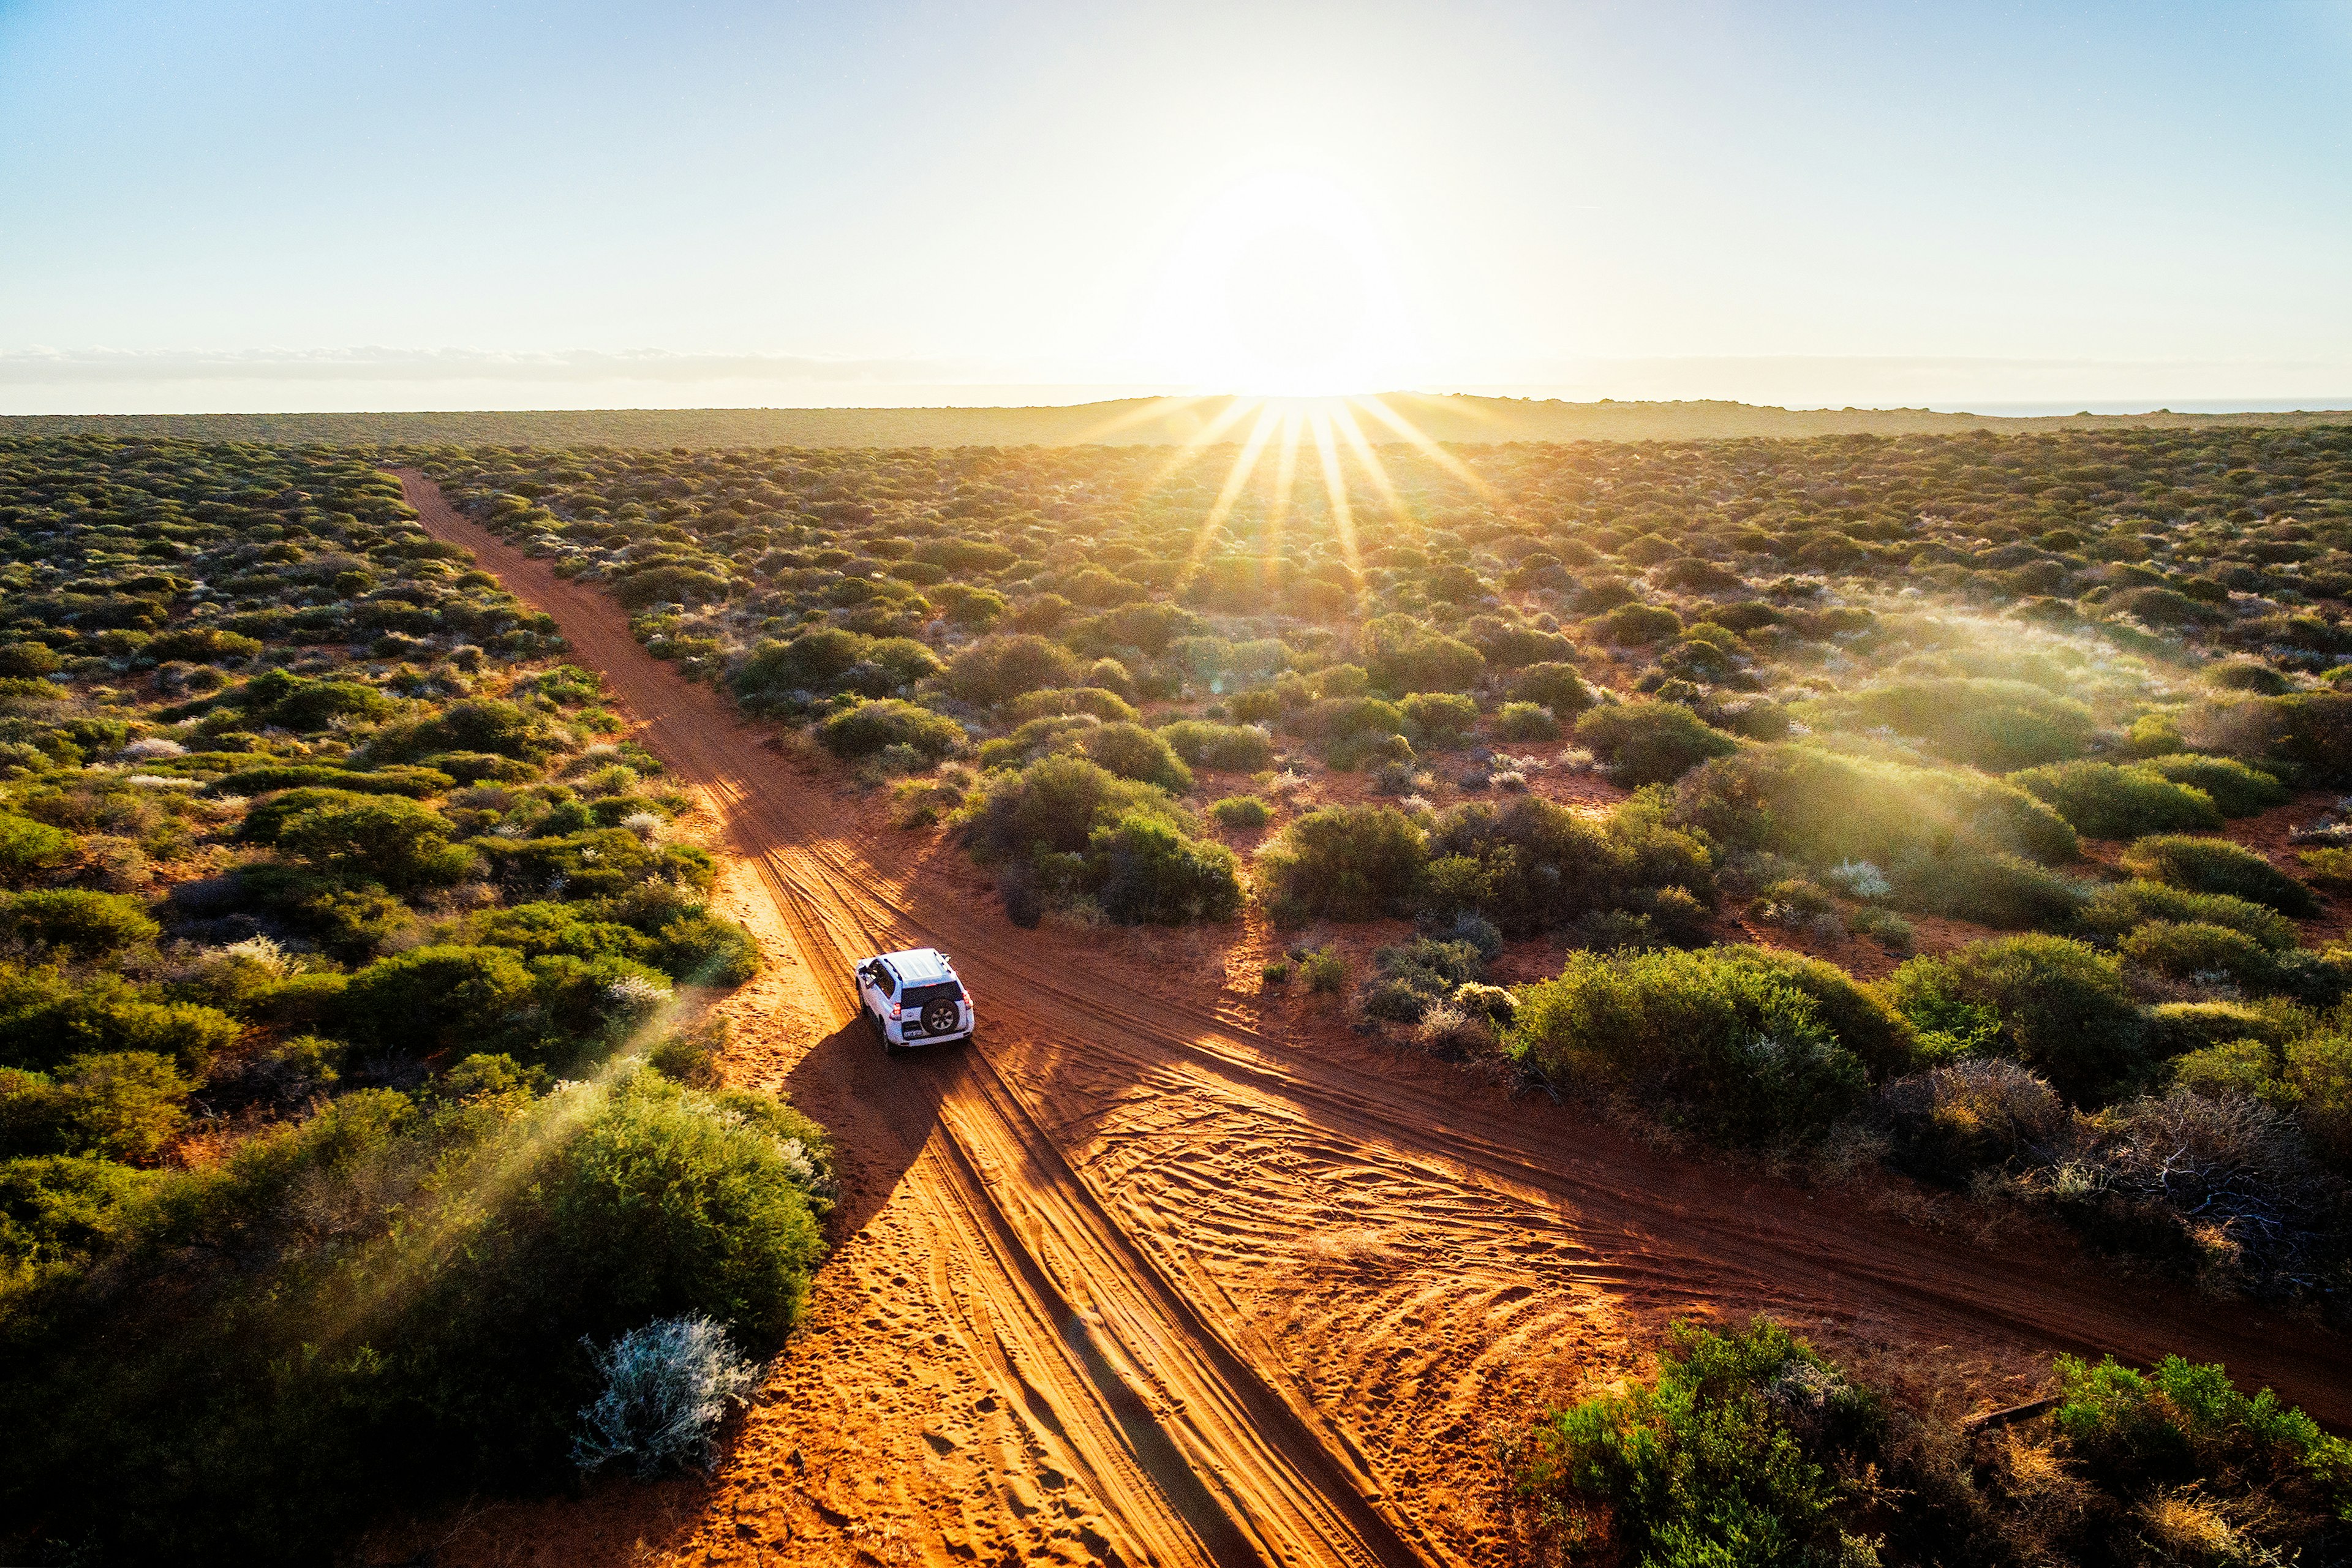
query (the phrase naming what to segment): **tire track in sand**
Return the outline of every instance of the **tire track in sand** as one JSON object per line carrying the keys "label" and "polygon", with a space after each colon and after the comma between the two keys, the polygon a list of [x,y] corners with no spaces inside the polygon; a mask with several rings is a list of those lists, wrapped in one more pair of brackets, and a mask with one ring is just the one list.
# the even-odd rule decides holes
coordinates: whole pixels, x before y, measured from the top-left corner
{"label": "tire track in sand", "polygon": [[[2070,1260],[1970,1247],[1823,1195],[1673,1160],[1564,1114],[1512,1103],[1448,1068],[1336,1059],[1260,1032],[1241,998],[1203,1005],[1155,995],[1148,974],[1114,988],[1073,983],[1101,959],[1005,925],[992,906],[863,851],[855,813],[762,750],[716,697],[642,652],[614,605],[464,522],[412,478],[409,494],[436,534],[467,544],[530,603],[555,615],[583,661],[603,668],[650,744],[703,792],[760,874],[836,1018],[848,1016],[845,952],[925,942],[951,950],[988,1005],[986,1049],[883,1068],[868,1042],[835,1121],[846,1146],[898,1135],[921,1148],[867,1229],[907,1223],[937,1252],[924,1329],[939,1319],[992,1390],[1043,1389],[1018,1437],[1031,1463],[1069,1467],[1109,1521],[1107,1555],[1229,1560],[1236,1544],[1193,1526],[1160,1484],[1168,1454],[1136,1420],[1135,1397],[1223,1513],[1246,1518],[1271,1500],[1302,1562],[1345,1561],[1369,1539],[1449,1563],[1487,1558],[1498,1542],[1448,1511],[1443,1482],[1508,1404],[1480,1391],[1527,1385],[1528,1365],[1559,1355],[1609,1370],[1622,1360],[1610,1314],[1765,1310],[2017,1376],[2052,1349],[2223,1360],[2335,1425],[2352,1421],[2343,1342],[2289,1318],[2101,1279]],[[900,1481],[899,1498],[960,1556],[958,1531],[995,1539],[1018,1497],[959,1493],[954,1477]],[[863,1260],[861,1230],[826,1271],[879,1293],[907,1281]],[[1354,1542],[1316,1529],[1325,1506],[1358,1526]],[[1272,1479],[1250,1440],[1278,1434]],[[1211,1389],[1207,1405],[1169,1397],[1176,1382]]]}

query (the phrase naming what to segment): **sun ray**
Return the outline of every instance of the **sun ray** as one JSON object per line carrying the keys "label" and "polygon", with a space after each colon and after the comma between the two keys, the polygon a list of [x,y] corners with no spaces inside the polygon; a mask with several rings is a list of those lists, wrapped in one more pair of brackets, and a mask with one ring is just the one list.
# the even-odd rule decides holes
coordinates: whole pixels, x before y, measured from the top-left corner
{"label": "sun ray", "polygon": [[1199,531],[1179,580],[1180,588],[1195,575],[1216,531],[1235,505],[1280,419],[1276,408],[1262,401],[1258,405],[1258,416]]}
{"label": "sun ray", "polygon": [[1485,499],[1496,500],[1495,489],[1469,467],[1391,409],[1377,396],[1367,395],[1353,400],[1448,471],[1460,479]]}
{"label": "sun ray", "polygon": [[1203,448],[1213,444],[1249,412],[1263,406],[1262,401],[1235,396],[1229,399],[1225,407],[1199,430],[1178,444],[1166,461],[1147,479],[1138,494],[1149,494],[1197,458]]}
{"label": "sun ray", "polygon": [[1392,518],[1400,524],[1412,521],[1409,510],[1374,447],[1360,427],[1349,406],[1341,404],[1336,410],[1335,422],[1384,500]]}
{"label": "sun ray", "polygon": [[1282,441],[1278,451],[1274,489],[1268,504],[1265,556],[1264,586],[1270,595],[1277,588],[1280,569],[1283,536],[1297,479],[1301,430],[1305,416],[1297,407],[1285,410],[1282,419]]}
{"label": "sun ray", "polygon": [[1326,412],[1318,409],[1312,416],[1312,426],[1335,532],[1339,540],[1344,560],[1357,587],[1361,588],[1364,575],[1356,535],[1348,483],[1342,469],[1332,433],[1332,417]]}

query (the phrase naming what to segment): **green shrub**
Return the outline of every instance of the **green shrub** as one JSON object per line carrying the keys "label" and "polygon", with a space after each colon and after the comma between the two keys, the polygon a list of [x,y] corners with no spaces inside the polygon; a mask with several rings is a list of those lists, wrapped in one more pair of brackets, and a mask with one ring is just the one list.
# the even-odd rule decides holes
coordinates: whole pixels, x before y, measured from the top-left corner
{"label": "green shrub", "polygon": [[761,953],[751,931],[737,922],[707,914],[687,916],[663,926],[649,960],[674,979],[685,984],[705,986],[734,986],[750,980],[759,970]]}
{"label": "green shrub", "polygon": [[1423,692],[1462,692],[1473,688],[1486,670],[1486,660],[1475,647],[1434,630],[1411,616],[1392,614],[1369,622],[1361,631],[1364,663],[1372,686],[1392,697]]}
{"label": "green shrub", "polygon": [[830,717],[819,727],[819,739],[829,751],[845,759],[868,757],[894,745],[908,746],[934,763],[962,750],[968,740],[961,726],[947,716],[901,700],[888,698],[863,702]]}
{"label": "green shrub", "polygon": [[1601,1395],[1545,1415],[1524,1448],[1514,1448],[1516,1490],[1538,1500],[1564,1525],[1570,1548],[1613,1547],[1612,1560],[1654,1568],[1861,1563],[1878,1560],[1871,1537],[1885,1531],[1885,1519],[1867,1517],[1864,1477],[1881,1483],[1887,1415],[1877,1395],[1845,1380],[1830,1363],[1776,1323],[1759,1318],[1745,1331],[1722,1334],[1678,1324],[1652,1379],[1622,1394]]}
{"label": "green shrub", "polygon": [[29,641],[11,641],[0,644],[0,679],[39,679],[56,672],[63,664],[61,657],[45,644]]}
{"label": "green shrub", "polygon": [[1666,825],[1659,799],[1645,794],[1597,819],[1529,795],[1499,805],[1486,802],[1464,803],[1440,814],[1430,834],[1424,901],[1437,914],[1469,909],[1516,936],[1572,923],[1597,911],[1642,904],[1662,889],[1676,889],[1708,907],[1716,899],[1710,855],[1696,839]]}
{"label": "green shrub", "polygon": [[1181,828],[1184,816],[1164,793],[1152,786],[1121,779],[1083,757],[1055,754],[1033,763],[1018,773],[992,773],[958,816],[961,833],[984,862],[1030,855],[1041,847],[1049,853],[1083,854],[1095,829],[1138,811],[1160,816]]}
{"label": "green shrub", "polygon": [[1885,1000],[1912,1024],[1930,1050],[1992,1049],[2031,1066],[2075,1103],[2097,1104],[2119,1090],[2145,1067],[2148,1028],[2112,959],[2067,938],[2026,934],[1975,943],[1941,957],[1921,956],[1906,962],[1885,983]]}
{"label": "green shrub", "polygon": [[2028,769],[2010,775],[2009,781],[2052,805],[2077,832],[2095,838],[2126,838],[2177,830],[2219,828],[2223,816],[2210,798],[2200,790],[2170,781],[2146,765],[2124,767],[2100,762],[2073,761]]}
{"label": "green shrub", "polygon": [[1558,740],[1563,734],[1563,727],[1549,709],[1530,702],[1512,701],[1503,705],[1496,718],[1496,732],[1499,739],[1517,742],[1538,742]]}
{"label": "green shrub", "polygon": [[262,654],[265,645],[258,639],[215,627],[182,626],[158,634],[147,643],[144,653],[157,661],[184,660],[203,663],[246,659]]}
{"label": "green shrub", "polygon": [[2330,691],[2217,700],[2197,706],[2183,717],[2182,731],[2199,752],[2216,752],[2252,763],[2291,783],[2307,786],[2342,787],[2352,784],[2352,693]]}
{"label": "green shrub", "polygon": [[1511,679],[1507,690],[1511,701],[1538,704],[1564,721],[1593,705],[1593,694],[1573,666],[1563,662],[1544,662],[1526,666]]}
{"label": "green shrub", "polygon": [[65,863],[74,851],[73,837],[51,826],[0,810],[0,885],[19,886]]}
{"label": "green shrub", "polygon": [[1427,835],[1419,824],[1394,806],[1326,806],[1295,818],[1257,852],[1256,872],[1270,910],[1285,924],[1318,916],[1345,920],[1364,919],[1385,913],[1410,913],[1420,890],[1426,859]]}
{"label": "green shrub", "polygon": [[1221,826],[1234,832],[1252,832],[1264,828],[1272,818],[1273,809],[1265,801],[1256,795],[1240,795],[1223,798],[1207,807],[1207,815]]}
{"label": "green shrub", "polygon": [[1163,817],[1130,813],[1110,825],[1096,828],[1087,846],[1097,899],[1109,918],[1126,923],[1177,924],[1230,921],[1239,914],[1244,900],[1239,864],[1230,850],[1215,844],[1188,837]]}
{"label": "green shrub", "polygon": [[395,795],[420,798],[446,792],[457,782],[451,774],[420,767],[395,765],[359,771],[313,763],[264,763],[216,775],[208,782],[214,794],[252,795],[304,788],[331,789],[352,794]]}
{"label": "green shrub", "polygon": [[1191,790],[1193,775],[1164,735],[1122,721],[1091,725],[1069,732],[1064,744],[1119,777],[1153,784],[1174,795]]}
{"label": "green shrub", "polygon": [[[1140,715],[1129,702],[1117,693],[1098,688],[1085,687],[1032,691],[1013,699],[1001,706],[1005,721],[1016,725],[1042,717],[1086,714],[1106,722],[1138,722]],[[1186,761],[1200,763],[1202,759],[1186,752],[1183,743],[1171,733],[1170,737]],[[1176,726],[1165,726],[1164,734]]]}
{"label": "green shrub", "polygon": [[377,961],[350,975],[342,1001],[342,1028],[354,1039],[384,1047],[418,1050],[460,1046],[495,1049],[531,1029],[530,1011],[537,998],[530,973],[515,952],[503,947],[423,946]]}
{"label": "green shrub", "polygon": [[58,1153],[91,1156],[144,1163],[155,1160],[185,1123],[184,1100],[194,1086],[171,1059],[149,1051],[90,1053],[72,1058],[60,1066],[53,1084],[43,1075],[0,1068],[0,1152],[10,1155]]}
{"label": "green shrub", "polygon": [[2221,925],[2152,921],[2135,928],[2119,943],[2119,952],[2126,960],[2174,978],[2223,984],[2249,990],[2269,990],[2278,979],[2278,965],[2271,953],[2250,937]]}
{"label": "green shrub", "polygon": [[2120,865],[2134,875],[2191,892],[2229,895],[2263,905],[2297,919],[2317,914],[2319,904],[2307,888],[2277,869],[2261,855],[2223,839],[2181,836],[2155,836],[2136,840],[2121,857]]}
{"label": "green shrub", "polygon": [[1594,629],[1602,641],[1620,647],[1647,646],[1679,635],[1682,628],[1681,617],[1670,608],[1631,603],[1620,605],[1602,617]]}
{"label": "green shrub", "polygon": [[1468,697],[1439,692],[1416,692],[1403,698],[1397,705],[1408,726],[1407,733],[1424,748],[1447,749],[1459,745],[1464,736],[1475,725],[1478,718],[1478,705]]}
{"label": "green shrub", "polygon": [[989,708],[1033,691],[1082,686],[1083,666],[1076,655],[1059,645],[1034,634],[982,637],[950,659],[946,677],[950,689],[961,700]]}
{"label": "green shrub", "polygon": [[2190,1488],[2214,1500],[2261,1500],[2261,1510],[2242,1516],[2273,1541],[2308,1539],[2352,1513],[2352,1444],[2329,1436],[2298,1409],[2282,1405],[2267,1389],[2251,1397],[2236,1389],[2221,1365],[2199,1365],[2168,1354],[2146,1373],[2105,1358],[2095,1365],[2063,1354],[2055,1360],[2059,1402],[2051,1421],[2074,1467],[2105,1492],[2135,1502],[2150,1503],[2173,1489]]}
{"label": "green shrub", "polygon": [[1861,1103],[1866,1080],[1863,1063],[1832,1034],[1814,998],[1778,965],[1754,961],[1752,950],[1719,948],[1693,952],[1667,951],[1612,954],[1572,953],[1559,978],[1521,988],[1506,1049],[1517,1059],[1553,1079],[1597,1090],[1626,1093],[1714,1142],[1753,1143],[1812,1141]]}
{"label": "green shrub", "polygon": [[2291,689],[2291,683],[2276,670],[2257,659],[2237,658],[2220,661],[2203,671],[2206,681],[2218,689],[2248,692],[2267,696],[2282,695]]}
{"label": "green shrub", "polygon": [[63,947],[86,957],[108,954],[152,940],[161,931],[136,900],[121,895],[79,889],[56,889],[0,896],[0,933],[16,942]]}
{"label": "green shrub", "polygon": [[2205,793],[2226,818],[2246,817],[2286,803],[2292,796],[2276,778],[2234,759],[2178,752],[2151,758],[2139,766],[2175,784]]}
{"label": "green shrub", "polygon": [[2084,933],[2106,942],[2115,942],[2135,927],[2152,921],[2205,923],[2225,927],[2250,936],[2268,951],[2275,953],[2295,946],[2299,937],[2294,924],[2284,916],[2260,904],[2232,895],[2193,892],[2143,879],[2097,887],[2074,916],[2074,927]]}
{"label": "green shrub", "polygon": [[1349,974],[1349,963],[1335,946],[1328,944],[1304,955],[1300,962],[1300,971],[1311,993],[1336,994],[1345,989]]}
{"label": "green shrub", "polygon": [[472,851],[447,843],[453,825],[435,810],[397,796],[373,796],[347,802],[321,803],[284,820],[274,835],[279,849],[329,874],[376,880],[395,890],[451,883],[475,874],[481,863]]}
{"label": "green shrub", "polygon": [[119,975],[102,972],[74,979],[54,967],[26,970],[0,965],[0,1065],[47,1071],[77,1055],[144,1051],[173,1059],[189,1074],[200,1074],[214,1056],[230,1047],[243,1032],[238,1021],[215,1008],[193,1003],[162,1001]]}
{"label": "green shrub", "polygon": [[1678,784],[1674,813],[1675,822],[1704,830],[1720,845],[1787,854],[1822,869],[1857,860],[1882,868],[1906,907],[2010,927],[2063,919],[2081,899],[2074,886],[2018,860],[2070,861],[2078,852],[2074,830],[2050,807],[2012,785],[1978,774],[1853,757],[1798,743],[1751,747],[1701,766]]}
{"label": "green shrub", "polygon": [[526,783],[540,776],[540,769],[531,763],[493,753],[474,752],[452,752],[433,754],[422,760],[425,768],[449,776],[456,784]]}
{"label": "green shrub", "polygon": [[1884,725],[1923,742],[1946,758],[2004,773],[2080,756],[2087,747],[2096,724],[2088,708],[2024,681],[1978,678],[1951,678],[1893,683],[1803,704],[1799,714],[1812,722],[1864,730]]}
{"label": "green shrub", "polygon": [[10,1286],[30,1287],[46,1279],[66,1277],[106,1250],[121,1232],[139,1200],[161,1178],[107,1159],[76,1156],[35,1156],[0,1160],[0,1264]]}
{"label": "green shrub", "polygon": [[1670,783],[1707,759],[1727,756],[1738,749],[1735,739],[1706,725],[1695,712],[1678,703],[1643,700],[1592,708],[1578,720],[1575,729],[1576,741],[1593,751],[1617,783],[1632,785]]}

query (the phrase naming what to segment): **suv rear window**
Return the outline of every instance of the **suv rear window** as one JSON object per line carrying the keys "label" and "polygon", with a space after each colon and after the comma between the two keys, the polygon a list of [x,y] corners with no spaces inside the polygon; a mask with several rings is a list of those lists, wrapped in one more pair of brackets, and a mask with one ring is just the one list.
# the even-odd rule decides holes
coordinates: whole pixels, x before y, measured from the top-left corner
{"label": "suv rear window", "polygon": [[909,1010],[918,1012],[933,1000],[941,999],[962,1001],[963,994],[959,984],[952,980],[941,983],[909,987],[900,1004]]}

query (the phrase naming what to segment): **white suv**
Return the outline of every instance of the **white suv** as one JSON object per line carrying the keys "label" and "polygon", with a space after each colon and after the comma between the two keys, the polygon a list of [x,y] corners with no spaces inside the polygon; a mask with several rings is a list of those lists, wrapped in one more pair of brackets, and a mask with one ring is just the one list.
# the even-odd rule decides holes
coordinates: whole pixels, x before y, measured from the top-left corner
{"label": "white suv", "polygon": [[927,947],[877,955],[856,966],[852,974],[863,1014],[887,1050],[974,1037],[977,1013],[947,956]]}

